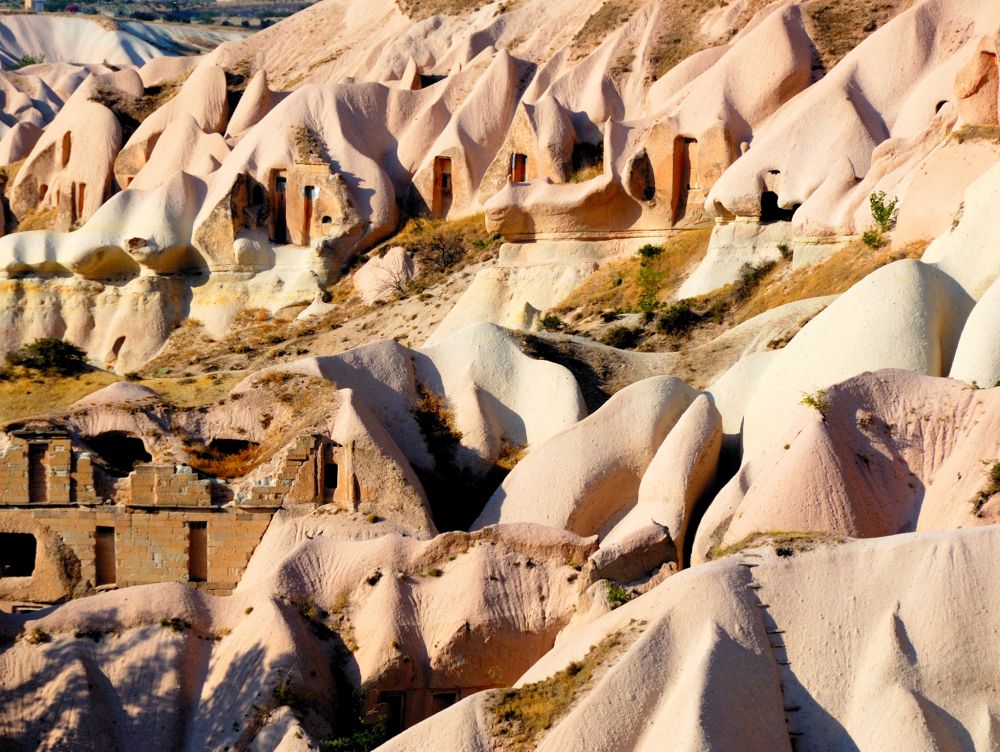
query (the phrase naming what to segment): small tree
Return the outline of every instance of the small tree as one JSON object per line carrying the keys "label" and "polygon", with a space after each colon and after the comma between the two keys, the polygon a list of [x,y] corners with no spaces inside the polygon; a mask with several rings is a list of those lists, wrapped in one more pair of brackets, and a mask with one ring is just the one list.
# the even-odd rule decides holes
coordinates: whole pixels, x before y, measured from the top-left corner
{"label": "small tree", "polygon": [[895,196],[891,201],[886,202],[886,194],[883,190],[870,195],[870,202],[872,216],[879,229],[883,232],[889,232],[893,230],[897,222],[899,210],[898,205],[898,200]]}
{"label": "small tree", "polygon": [[76,346],[56,338],[46,337],[35,341],[7,354],[6,359],[11,366],[19,366],[38,371],[45,374],[68,376],[78,374],[87,370],[88,365],[85,353]]}

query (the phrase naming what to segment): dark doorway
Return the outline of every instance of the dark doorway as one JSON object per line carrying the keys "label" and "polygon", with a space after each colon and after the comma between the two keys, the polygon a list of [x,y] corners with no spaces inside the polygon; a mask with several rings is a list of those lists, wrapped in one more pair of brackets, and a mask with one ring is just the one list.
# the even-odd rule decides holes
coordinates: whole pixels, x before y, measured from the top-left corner
{"label": "dark doorway", "polygon": [[404,727],[405,697],[404,693],[392,692],[385,692],[380,694],[379,698],[379,702],[382,707],[383,716],[387,730],[390,735],[395,735],[403,731]]}
{"label": "dark doorway", "polygon": [[116,584],[116,565],[115,532],[113,527],[97,527],[95,534],[95,586]]}
{"label": "dark doorway", "polygon": [[761,206],[760,223],[765,224],[782,221],[792,221],[794,214],[799,205],[786,209],[779,206],[777,193],[770,191],[766,191],[761,194]]}
{"label": "dark doorway", "polygon": [[286,200],[287,180],[284,174],[277,174],[274,179],[274,184],[272,193],[273,201],[272,213],[273,225],[272,241],[283,244],[287,242]]}
{"label": "dark doorway", "polygon": [[112,354],[115,359],[118,357],[125,342],[126,338],[125,336],[119,336],[115,341],[112,348]]}
{"label": "dark doorway", "polygon": [[37,544],[34,535],[22,533],[0,533],[0,578],[9,577],[27,577],[32,575],[35,567],[36,551]]}
{"label": "dark doorway", "polygon": [[448,692],[438,692],[433,694],[431,700],[431,713],[435,714],[455,704],[458,700],[458,691],[450,691]]}
{"label": "dark doorway", "polygon": [[104,461],[109,473],[116,477],[126,477],[133,469],[136,464],[150,462],[152,458],[141,439],[119,431],[109,431],[84,439],[90,446]]}
{"label": "dark doorway", "polygon": [[434,191],[432,212],[438,217],[445,217],[450,209],[452,204],[453,193],[452,170],[452,159],[447,157],[436,157],[434,164]]}
{"label": "dark doorway", "polygon": [[324,464],[323,483],[324,491],[331,492],[336,490],[338,482],[338,467],[336,463],[328,462]]}
{"label": "dark doorway", "polygon": [[521,183],[526,181],[527,155],[518,153],[514,153],[511,158],[510,173],[513,182]]}
{"label": "dark doorway", "polygon": [[28,448],[29,478],[29,503],[45,503],[47,499],[47,467],[45,460],[47,449],[47,443],[29,443]]}
{"label": "dark doorway", "polygon": [[571,155],[571,165],[573,174],[578,174],[584,171],[598,172],[603,170],[604,160],[604,147],[603,142],[593,144],[584,142],[574,144]]}
{"label": "dark doorway", "polygon": [[188,559],[189,581],[194,582],[208,582],[208,549],[207,522],[188,522]]}
{"label": "dark doorway", "polygon": [[314,199],[318,197],[318,190],[313,186],[306,185],[303,190],[303,203],[304,207],[302,232],[303,244],[308,245],[311,239],[311,227],[314,203]]}
{"label": "dark doorway", "polygon": [[678,136],[674,141],[674,221],[678,222],[687,215],[690,191],[698,188],[698,140],[688,137]]}

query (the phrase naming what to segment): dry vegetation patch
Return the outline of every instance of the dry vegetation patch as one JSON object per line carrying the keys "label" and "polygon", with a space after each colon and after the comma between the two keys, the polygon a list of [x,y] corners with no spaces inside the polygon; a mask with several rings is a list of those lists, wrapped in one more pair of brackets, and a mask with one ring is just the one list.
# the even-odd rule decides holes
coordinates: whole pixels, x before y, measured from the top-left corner
{"label": "dry vegetation patch", "polygon": [[[606,265],[589,277],[584,283],[553,310],[557,314],[579,314],[580,318],[597,315],[611,311],[622,312],[638,310],[640,299],[645,291],[641,283],[642,257],[637,256]],[[663,251],[648,265],[653,273],[661,276],[655,299],[666,302],[702,260],[707,252],[711,231],[708,227],[683,233],[672,238],[663,246]]]}
{"label": "dry vegetation patch", "polygon": [[[635,257],[605,266],[541,320],[546,330],[586,336],[618,349],[635,349],[648,352],[692,352],[730,329],[765,312],[788,303],[842,293],[875,270],[899,259],[920,258],[927,244],[917,243],[901,248],[872,249],[860,241],[852,242],[819,263],[792,269],[790,248],[782,248],[781,258],[744,266],[737,281],[709,294],[690,299],[674,300],[675,293],[704,255],[709,242],[709,229],[684,233],[661,247],[645,246]],[[794,331],[770,344],[773,350],[782,348],[794,335]],[[628,320],[627,314],[642,314],[644,318]],[[799,328],[809,322],[805,318]]]}
{"label": "dry vegetation patch", "polygon": [[401,11],[414,20],[422,20],[435,15],[449,15],[453,16],[460,15],[474,11],[486,4],[486,0],[397,0],[397,4]]}
{"label": "dry vegetation patch", "polygon": [[419,267],[419,273],[412,286],[411,292],[419,292],[468,266],[494,257],[503,241],[500,235],[487,233],[484,215],[478,214],[464,219],[449,221],[420,217],[408,220],[399,232],[379,246],[379,250],[400,245],[413,255]]}
{"label": "dry vegetation patch", "polygon": [[120,380],[115,374],[104,371],[96,370],[72,377],[46,376],[16,368],[9,379],[0,380],[0,425],[14,420],[63,410],[76,401],[96,391]]}
{"label": "dry vegetation patch", "polygon": [[715,0],[666,0],[661,9],[654,34],[648,51],[649,79],[656,81],[685,59],[696,53],[713,46],[718,42],[704,38],[699,31],[699,26],[704,13],[721,4]]}
{"label": "dry vegetation patch", "polygon": [[877,269],[898,260],[920,258],[926,248],[926,242],[913,243],[901,248],[872,249],[860,241],[853,241],[818,264],[799,267],[778,276],[758,288],[738,311],[738,321],[745,321],[759,314],[790,302],[842,293]]}
{"label": "dry vegetation patch", "polygon": [[804,5],[807,21],[807,28],[816,46],[819,57],[817,65],[820,70],[827,72],[870,35],[912,4],[912,0],[812,0]]}
{"label": "dry vegetation patch", "polygon": [[571,45],[574,57],[581,58],[585,56],[601,44],[608,35],[628,21],[639,7],[637,0],[607,0],[598,10],[588,18],[574,36]]}
{"label": "dry vegetation patch", "polygon": [[846,537],[825,532],[809,531],[765,531],[750,534],[741,540],[728,546],[714,545],[706,555],[710,561],[735,554],[744,550],[766,546],[772,547],[778,556],[785,557],[812,550],[819,546],[845,543]]}
{"label": "dry vegetation patch", "polygon": [[578,697],[592,687],[597,679],[626,648],[645,623],[632,620],[626,629],[613,632],[591,648],[583,660],[572,662],[565,668],[547,679],[515,689],[496,692],[488,706],[494,728],[494,737],[500,740],[502,750],[535,750],[542,735],[567,714]]}
{"label": "dry vegetation patch", "polygon": [[90,100],[106,107],[112,111],[121,124],[123,132],[123,142],[126,142],[142,122],[154,112],[172,99],[179,90],[187,76],[187,74],[179,78],[146,88],[142,96],[134,97],[113,87],[105,86],[97,87],[91,95]]}

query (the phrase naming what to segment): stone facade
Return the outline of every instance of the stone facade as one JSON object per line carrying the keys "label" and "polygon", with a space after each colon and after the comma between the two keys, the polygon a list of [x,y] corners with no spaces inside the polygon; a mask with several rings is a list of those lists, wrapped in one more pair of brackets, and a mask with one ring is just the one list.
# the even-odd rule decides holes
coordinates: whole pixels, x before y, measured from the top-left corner
{"label": "stone facade", "polygon": [[70,435],[54,430],[13,432],[0,456],[0,611],[26,603],[52,603],[89,593],[99,588],[179,581],[213,592],[228,593],[238,583],[275,510],[284,503],[335,503],[346,509],[356,509],[360,490],[352,471],[353,451],[321,436],[304,435],[297,438],[275,462],[278,471],[259,480],[246,491],[234,493],[226,483],[202,477],[185,465],[141,463],[125,478],[115,479],[102,470],[88,452],[77,450]]}
{"label": "stone facade", "polygon": [[286,499],[289,503],[335,503],[344,511],[356,511],[360,494],[358,484],[354,482],[353,451],[320,436],[299,436],[288,449],[277,474],[260,479],[249,491],[237,495],[237,501],[241,506],[251,508],[280,506]]}

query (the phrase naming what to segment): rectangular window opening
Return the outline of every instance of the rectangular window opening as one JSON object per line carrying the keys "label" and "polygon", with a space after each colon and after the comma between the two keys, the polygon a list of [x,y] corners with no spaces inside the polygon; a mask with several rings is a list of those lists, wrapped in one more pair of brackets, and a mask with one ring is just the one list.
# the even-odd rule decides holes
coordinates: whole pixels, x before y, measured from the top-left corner
{"label": "rectangular window opening", "polygon": [[208,582],[208,549],[207,522],[188,522],[188,541],[189,545],[188,558],[189,582]]}
{"label": "rectangular window opening", "polygon": [[455,704],[459,700],[458,691],[450,691],[446,692],[439,692],[432,694],[431,712],[435,714]]}
{"label": "rectangular window opening", "polygon": [[114,527],[103,527],[96,527],[95,539],[95,586],[116,584],[116,566],[115,533]]}
{"label": "rectangular window opening", "polygon": [[26,533],[0,533],[0,578],[11,577],[28,577],[32,575],[35,568],[36,550],[37,544],[34,535]]}

